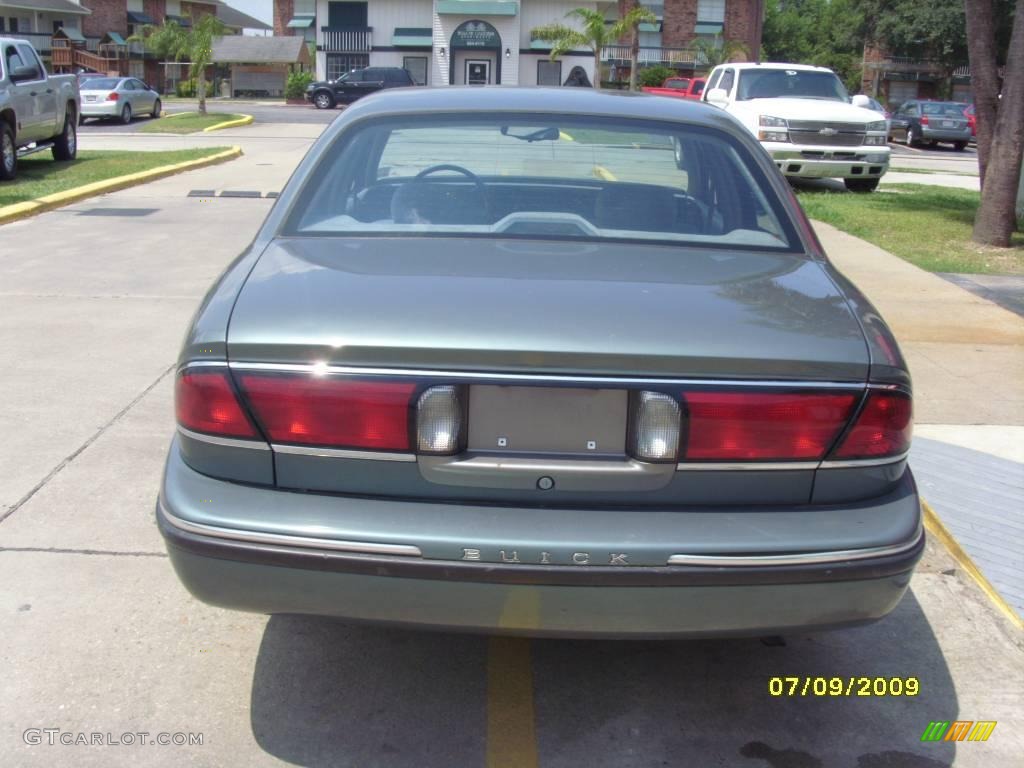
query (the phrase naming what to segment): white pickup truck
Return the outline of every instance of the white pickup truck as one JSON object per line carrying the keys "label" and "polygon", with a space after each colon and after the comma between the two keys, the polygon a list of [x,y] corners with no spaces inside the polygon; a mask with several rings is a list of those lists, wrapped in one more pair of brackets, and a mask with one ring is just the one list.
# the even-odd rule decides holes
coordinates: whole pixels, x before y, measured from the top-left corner
{"label": "white pickup truck", "polygon": [[842,83],[833,71],[820,67],[782,63],[742,63],[719,65],[711,73],[701,99],[725,110],[740,121],[757,137],[785,176],[805,178],[842,178],[849,191],[872,192],[888,169],[890,158],[885,120],[865,106],[869,102],[866,96],[855,96],[852,103]]}
{"label": "white pickup truck", "polygon": [[77,124],[80,111],[80,96],[76,77],[72,75],[48,75],[37,53],[28,41],[16,38],[0,37],[0,181],[15,179],[18,157],[49,149],[57,161],[72,161],[77,155]]}

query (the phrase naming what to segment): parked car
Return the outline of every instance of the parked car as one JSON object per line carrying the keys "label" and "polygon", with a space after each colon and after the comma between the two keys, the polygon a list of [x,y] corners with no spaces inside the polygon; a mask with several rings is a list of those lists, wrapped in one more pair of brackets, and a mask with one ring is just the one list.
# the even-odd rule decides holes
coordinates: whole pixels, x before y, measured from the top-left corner
{"label": "parked car", "polygon": [[830,263],[774,162],[742,126],[697,103],[583,89],[397,89],[354,104],[329,126],[301,162],[254,240],[213,285],[188,330],[175,375],[177,432],[171,444],[156,513],[175,571],[192,594],[213,605],[265,613],[317,614],[420,627],[546,635],[648,637],[773,633],[862,623],[882,617],[899,603],[924,545],[920,504],[907,459],[911,426],[910,377],[894,338],[865,297]]}
{"label": "parked car", "polygon": [[414,86],[412,75],[406,69],[398,67],[368,67],[353,70],[332,81],[319,81],[311,83],[306,89],[306,99],[320,109],[333,109],[339,104],[349,104],[366,95],[383,89]]}
{"label": "parked car", "polygon": [[135,116],[146,114],[157,119],[162,111],[162,103],[158,92],[139,79],[130,77],[89,78],[83,85],[81,93],[82,111],[82,121],[89,118],[102,119],[116,119],[125,124],[129,124]]}
{"label": "parked car", "polygon": [[689,78],[673,77],[665,79],[660,87],[642,87],[641,91],[648,93],[679,98],[700,99],[706,80],[702,78]]}
{"label": "parked car", "polygon": [[852,103],[842,82],[831,70],[821,67],[785,63],[760,64],[723,64],[711,71],[702,99],[723,109],[742,122],[760,141],[784,176],[802,178],[842,178],[847,189],[857,192],[872,192],[888,169],[890,157],[885,120],[867,108],[866,96],[855,96]]}
{"label": "parked car", "polygon": [[76,78],[71,75],[49,75],[35,50],[27,40],[9,37],[0,37],[0,180],[12,180],[16,177],[18,158],[49,149],[56,161],[73,161],[77,155],[77,116],[79,112],[79,93]]}
{"label": "parked car", "polygon": [[885,108],[882,104],[875,99],[864,95],[859,95],[852,98],[859,100],[866,99],[865,107],[883,116],[886,122],[886,136],[888,138],[891,127],[891,112]]}
{"label": "parked car", "polygon": [[909,146],[917,146],[923,143],[927,143],[933,146],[940,142],[953,144],[957,151],[961,151],[967,146],[972,134],[968,118],[965,114],[968,104],[957,102],[924,101],[912,100],[903,103],[892,118],[892,138],[901,139]]}

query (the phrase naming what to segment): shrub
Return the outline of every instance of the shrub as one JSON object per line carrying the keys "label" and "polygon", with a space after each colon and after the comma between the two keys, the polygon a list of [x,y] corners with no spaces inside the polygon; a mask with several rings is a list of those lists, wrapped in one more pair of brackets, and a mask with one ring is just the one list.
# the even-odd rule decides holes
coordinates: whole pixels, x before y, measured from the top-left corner
{"label": "shrub", "polygon": [[312,74],[307,72],[291,72],[288,76],[285,89],[285,97],[288,99],[300,99],[304,98],[307,86],[313,81]]}
{"label": "shrub", "polygon": [[[179,80],[175,87],[176,96],[184,98],[192,98],[196,96],[196,81],[194,78]],[[207,81],[206,86],[206,93],[207,99],[215,95],[214,83]]]}
{"label": "shrub", "polygon": [[663,66],[653,66],[640,69],[638,73],[638,82],[641,87],[655,87],[660,86],[663,81],[678,74],[671,68]]}

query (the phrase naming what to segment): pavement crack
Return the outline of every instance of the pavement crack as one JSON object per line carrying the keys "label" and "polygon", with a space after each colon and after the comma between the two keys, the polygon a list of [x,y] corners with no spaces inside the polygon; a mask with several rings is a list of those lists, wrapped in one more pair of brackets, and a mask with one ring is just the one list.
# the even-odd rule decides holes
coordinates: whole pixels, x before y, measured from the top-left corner
{"label": "pavement crack", "polygon": [[4,522],[15,512],[23,506],[40,490],[90,446],[111,427],[119,421],[169,374],[174,370],[176,364],[172,364],[138,395],[87,439],[84,443],[64,459],[55,467],[38,483],[9,508],[0,515],[0,523]]}
{"label": "pavement crack", "polygon": [[166,558],[168,554],[161,552],[127,551],[101,550],[46,547],[12,547],[0,546],[0,552],[16,552],[39,553],[66,554],[93,555],[123,557],[149,557]]}

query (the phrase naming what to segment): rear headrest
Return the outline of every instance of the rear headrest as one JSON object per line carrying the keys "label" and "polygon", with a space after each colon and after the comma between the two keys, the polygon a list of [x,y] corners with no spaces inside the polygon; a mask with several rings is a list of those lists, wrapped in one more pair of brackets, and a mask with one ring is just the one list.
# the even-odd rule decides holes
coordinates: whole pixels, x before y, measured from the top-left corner
{"label": "rear headrest", "polygon": [[611,184],[600,192],[596,203],[595,224],[599,227],[609,229],[655,231],[671,232],[675,230],[676,218],[676,204],[673,192],[664,188],[627,184]]}

